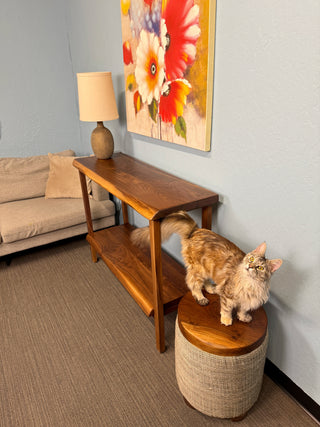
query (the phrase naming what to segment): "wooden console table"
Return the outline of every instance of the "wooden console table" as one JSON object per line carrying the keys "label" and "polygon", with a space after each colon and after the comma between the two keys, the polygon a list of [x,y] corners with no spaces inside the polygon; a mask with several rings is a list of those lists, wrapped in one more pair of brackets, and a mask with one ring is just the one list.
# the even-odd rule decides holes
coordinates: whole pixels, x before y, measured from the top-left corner
{"label": "wooden console table", "polygon": [[[202,227],[211,229],[212,213],[212,205],[218,202],[218,195],[213,192],[179,178],[122,153],[115,153],[111,159],[105,160],[99,160],[95,157],[88,157],[75,159],[73,164],[79,171],[88,229],[87,239],[91,247],[92,260],[96,263],[98,254],[135,300],[147,316],[154,316],[157,349],[161,352],[165,351],[164,314],[177,309],[178,302],[187,291],[185,280],[185,269],[161,249],[160,223],[162,218],[175,211],[202,208]],[[116,197],[122,201],[123,220],[125,224],[94,232],[93,229],[86,182],[86,176],[93,180]],[[128,205],[149,220],[151,244],[149,249],[139,249],[131,243],[130,234],[134,227],[129,224],[128,217]]]}

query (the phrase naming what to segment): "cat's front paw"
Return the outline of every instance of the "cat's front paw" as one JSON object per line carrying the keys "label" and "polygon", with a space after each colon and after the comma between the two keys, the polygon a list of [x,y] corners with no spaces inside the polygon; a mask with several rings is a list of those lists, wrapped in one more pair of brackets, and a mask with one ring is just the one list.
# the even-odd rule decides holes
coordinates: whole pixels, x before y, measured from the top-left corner
{"label": "cat's front paw", "polygon": [[250,314],[244,313],[237,313],[237,316],[239,320],[244,322],[248,323],[252,320],[252,316]]}
{"label": "cat's front paw", "polygon": [[220,320],[223,325],[228,326],[232,325],[232,317],[226,316],[221,315],[221,319]]}
{"label": "cat's front paw", "polygon": [[209,299],[208,299],[204,297],[200,299],[196,299],[197,303],[202,306],[205,306],[209,304]]}
{"label": "cat's front paw", "polygon": [[215,287],[214,285],[210,283],[206,283],[204,286],[206,292],[208,292],[210,294],[215,294]]}

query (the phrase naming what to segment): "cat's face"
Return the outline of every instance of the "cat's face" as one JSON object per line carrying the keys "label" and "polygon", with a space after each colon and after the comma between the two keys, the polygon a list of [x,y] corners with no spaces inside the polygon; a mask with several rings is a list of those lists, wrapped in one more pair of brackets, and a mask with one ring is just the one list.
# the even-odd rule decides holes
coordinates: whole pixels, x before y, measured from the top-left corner
{"label": "cat's face", "polygon": [[271,273],[269,266],[265,257],[260,256],[253,252],[250,252],[245,256],[244,261],[244,267],[247,271],[250,277],[254,278],[259,279],[263,281],[269,280]]}
{"label": "cat's face", "polygon": [[266,247],[266,243],[262,243],[253,251],[249,253],[244,257],[243,264],[247,272],[252,278],[257,279],[263,281],[268,281],[270,278],[272,273],[278,269],[282,264],[282,259],[277,259],[269,260],[265,258]]}

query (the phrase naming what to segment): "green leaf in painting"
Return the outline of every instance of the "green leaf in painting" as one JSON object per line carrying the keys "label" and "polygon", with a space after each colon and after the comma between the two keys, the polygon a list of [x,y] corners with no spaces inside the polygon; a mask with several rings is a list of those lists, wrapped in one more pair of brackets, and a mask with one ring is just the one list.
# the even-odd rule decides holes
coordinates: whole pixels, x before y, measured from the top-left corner
{"label": "green leaf in painting", "polygon": [[151,103],[148,107],[150,116],[155,123],[157,122],[158,105],[155,99],[153,99]]}
{"label": "green leaf in painting", "polygon": [[183,137],[186,141],[186,134],[187,132],[186,123],[183,117],[181,116],[179,116],[176,122],[174,127],[177,134],[177,135]]}

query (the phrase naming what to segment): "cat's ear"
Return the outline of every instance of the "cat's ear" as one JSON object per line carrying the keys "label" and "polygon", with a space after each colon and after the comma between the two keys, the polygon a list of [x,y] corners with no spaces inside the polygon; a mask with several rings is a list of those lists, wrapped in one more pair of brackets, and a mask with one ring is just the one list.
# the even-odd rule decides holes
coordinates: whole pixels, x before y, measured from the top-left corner
{"label": "cat's ear", "polygon": [[270,267],[271,273],[272,273],[277,270],[279,269],[282,264],[283,261],[280,259],[274,259],[272,260],[268,260],[268,263]]}
{"label": "cat's ear", "polygon": [[264,242],[257,247],[257,248],[252,251],[253,252],[257,254],[259,256],[263,257],[265,255],[266,249],[266,242]]}

